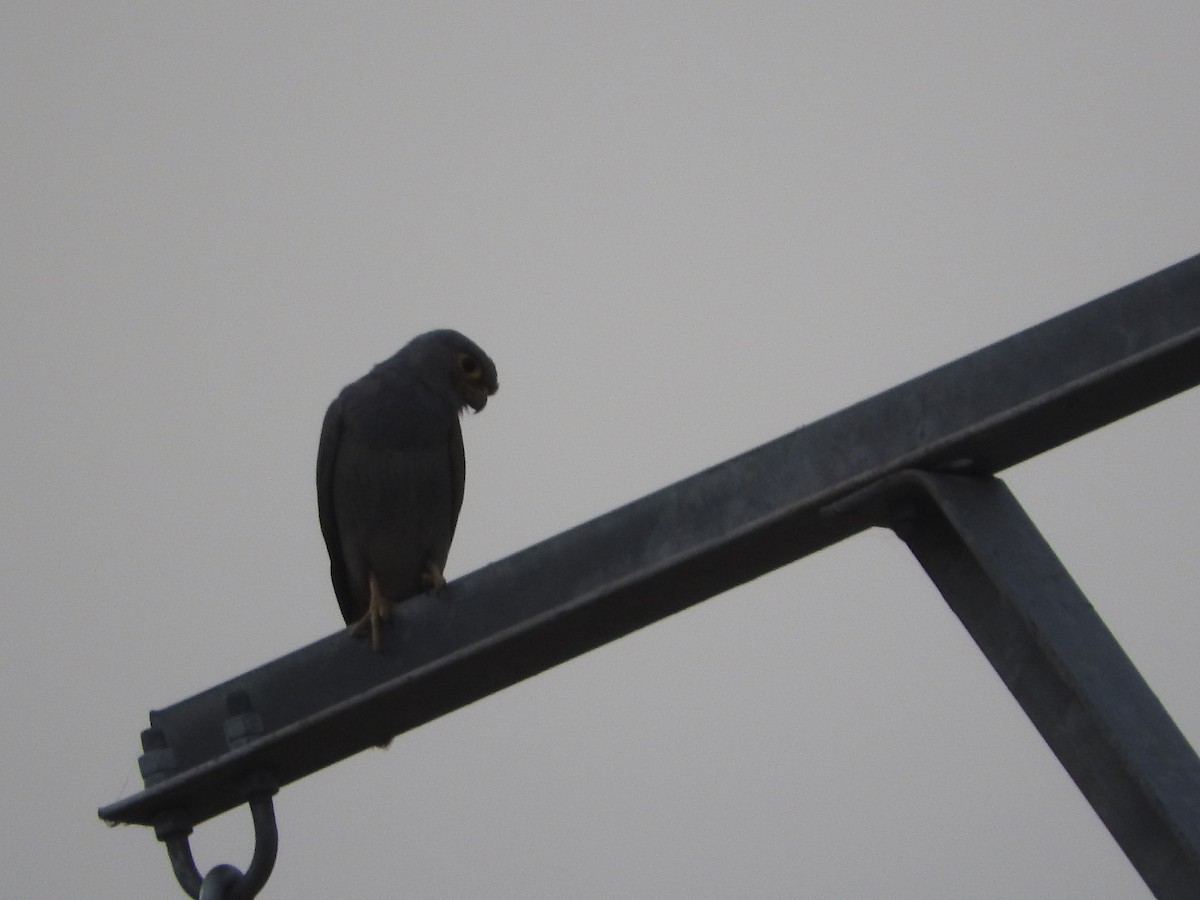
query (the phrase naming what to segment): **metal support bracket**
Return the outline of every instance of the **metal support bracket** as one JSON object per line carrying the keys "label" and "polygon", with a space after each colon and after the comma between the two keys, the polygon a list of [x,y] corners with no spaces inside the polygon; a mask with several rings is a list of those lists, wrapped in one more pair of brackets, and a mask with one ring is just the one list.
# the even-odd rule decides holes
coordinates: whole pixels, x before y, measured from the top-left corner
{"label": "metal support bracket", "polygon": [[907,545],[1149,887],[1160,900],[1200,897],[1200,759],[1007,487],[997,479],[908,471],[891,477],[830,507],[828,513],[891,528]]}
{"label": "metal support bracket", "polygon": [[[277,779],[266,770],[257,770],[242,782],[241,791],[251,812],[255,836],[255,845],[251,863],[244,874],[232,865],[218,865],[202,877],[194,860],[190,846],[193,816],[185,810],[170,810],[160,813],[153,822],[157,839],[164,843],[176,878],[184,892],[194,900],[251,900],[262,890],[274,867],[278,848],[278,832],[272,799],[279,787]],[[253,710],[247,693],[237,690],[226,698],[227,716],[224,725],[224,733],[230,749],[242,747],[260,737],[263,730],[260,716]],[[144,752],[140,761],[144,779],[148,785],[169,777],[174,772],[174,755],[160,730],[151,727],[142,733]]]}
{"label": "metal support bracket", "polygon": [[[1200,896],[1200,771],[1194,754],[1036,531],[993,474],[1200,384],[1200,254],[887,390],[486,566],[450,584],[440,599],[419,595],[398,606],[386,651],[377,655],[340,631],[150,714],[151,728],[143,734],[143,790],[98,810],[108,823],[174,824],[173,835],[248,801],[245,778],[264,771],[282,786],[882,522],[904,538],[1158,897]],[[186,845],[177,843],[185,887],[200,888]],[[972,479],[918,474],[914,470],[978,476]]]}

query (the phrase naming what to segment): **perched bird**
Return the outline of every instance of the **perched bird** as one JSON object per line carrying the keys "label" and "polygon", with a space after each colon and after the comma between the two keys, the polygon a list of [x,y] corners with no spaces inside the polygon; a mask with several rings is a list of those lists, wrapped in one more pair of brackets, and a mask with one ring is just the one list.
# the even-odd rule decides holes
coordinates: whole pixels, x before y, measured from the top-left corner
{"label": "perched bird", "polygon": [[459,415],[467,408],[479,412],[499,387],[494,363],[477,345],[455,330],[439,330],[422,334],[339,393],[325,415],[318,448],[317,487],[319,520],[330,558],[331,578],[342,615],[355,636],[369,633],[373,649],[382,649],[382,623],[390,617],[392,604],[431,589],[436,592],[446,585],[443,572],[463,498],[465,462]]}

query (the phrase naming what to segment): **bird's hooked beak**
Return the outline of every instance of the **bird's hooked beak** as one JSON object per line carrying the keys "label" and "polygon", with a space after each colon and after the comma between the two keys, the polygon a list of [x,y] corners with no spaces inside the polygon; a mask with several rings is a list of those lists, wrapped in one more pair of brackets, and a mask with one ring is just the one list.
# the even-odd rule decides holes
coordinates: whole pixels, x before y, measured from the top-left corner
{"label": "bird's hooked beak", "polygon": [[466,402],[474,412],[478,413],[484,409],[490,396],[498,390],[498,386],[494,389],[490,389],[486,386],[482,385],[469,385],[465,392]]}

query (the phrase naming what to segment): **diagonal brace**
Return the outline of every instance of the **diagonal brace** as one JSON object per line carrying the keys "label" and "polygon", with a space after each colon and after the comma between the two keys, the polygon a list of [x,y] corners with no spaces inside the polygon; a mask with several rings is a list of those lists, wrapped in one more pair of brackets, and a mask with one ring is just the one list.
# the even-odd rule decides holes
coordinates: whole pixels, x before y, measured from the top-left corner
{"label": "diagonal brace", "polygon": [[889,479],[838,504],[834,512],[867,517],[894,530],[903,539],[1150,888],[1159,899],[1200,897],[1200,759],[1012,494],[1000,480],[909,471]]}

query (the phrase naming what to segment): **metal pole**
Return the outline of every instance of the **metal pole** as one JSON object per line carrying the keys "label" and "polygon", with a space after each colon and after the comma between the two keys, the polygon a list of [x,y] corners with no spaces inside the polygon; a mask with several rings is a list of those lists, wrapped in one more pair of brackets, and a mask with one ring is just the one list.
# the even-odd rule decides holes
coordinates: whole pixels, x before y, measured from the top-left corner
{"label": "metal pole", "polygon": [[854,515],[856,508],[894,529],[906,543],[1152,891],[1161,900],[1200,898],[1200,759],[1009,490],[997,479],[910,472],[898,476],[839,505],[837,511]]}

